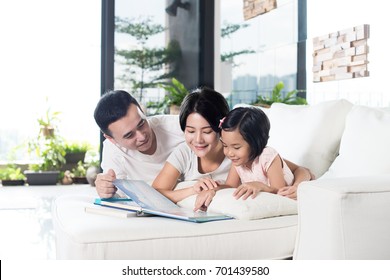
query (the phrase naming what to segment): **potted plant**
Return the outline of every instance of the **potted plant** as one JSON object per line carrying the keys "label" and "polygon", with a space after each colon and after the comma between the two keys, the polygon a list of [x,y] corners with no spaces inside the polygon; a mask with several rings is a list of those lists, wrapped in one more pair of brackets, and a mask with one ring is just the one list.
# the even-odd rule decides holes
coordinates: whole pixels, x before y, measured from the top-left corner
{"label": "potted plant", "polygon": [[0,179],[3,186],[22,186],[26,183],[25,182],[26,177],[25,176],[22,172],[20,167],[18,167],[14,164],[10,164],[5,167],[1,168],[0,169]]}
{"label": "potted plant", "polygon": [[28,143],[28,149],[30,153],[34,153],[38,160],[38,163],[34,164],[30,164],[28,169],[24,173],[27,178],[27,183],[30,185],[55,185],[59,179],[59,176],[61,168],[65,163],[65,152],[63,140],[58,134],[57,129],[57,124],[59,112],[51,112],[49,107],[44,117],[37,120],[40,126],[40,130],[37,137]]}
{"label": "potted plant", "polygon": [[27,178],[27,183],[30,185],[54,185],[58,182],[61,168],[65,163],[65,151],[62,142],[57,139],[51,137],[43,142],[36,145],[35,150],[36,154],[40,160],[40,163],[34,164],[30,164],[28,169],[24,173]]}
{"label": "potted plant", "polygon": [[71,178],[74,184],[87,184],[88,182],[86,177],[87,165],[83,161],[79,161],[77,164],[77,166],[72,169],[71,172]]}
{"label": "potted plant", "polygon": [[293,90],[287,93],[285,97],[282,97],[282,96],[281,92],[284,87],[284,84],[281,80],[280,82],[276,84],[270,96],[268,97],[267,97],[260,95],[255,102],[254,105],[265,107],[269,107],[274,103],[280,103],[298,105],[306,105],[308,104],[305,98],[304,98],[297,96],[298,90]]}
{"label": "potted plant", "polygon": [[48,108],[43,116],[37,119],[38,124],[39,122],[40,128],[40,133],[45,137],[50,137],[54,136],[55,129],[56,129],[59,118],[60,113],[61,112],[57,111],[52,112],[50,107],[48,107]]}
{"label": "potted plant", "polygon": [[162,84],[160,85],[164,90],[168,92],[168,93],[165,97],[164,101],[170,109],[170,114],[178,114],[180,111],[180,106],[188,92],[188,91],[184,85],[179,81],[175,78],[171,78],[171,84]]}
{"label": "potted plant", "polygon": [[63,170],[70,170],[76,167],[80,160],[83,164],[84,162],[85,156],[87,152],[90,148],[90,145],[86,142],[79,142],[73,141],[75,142],[66,142],[64,147],[65,153],[65,160],[66,164],[63,166]]}

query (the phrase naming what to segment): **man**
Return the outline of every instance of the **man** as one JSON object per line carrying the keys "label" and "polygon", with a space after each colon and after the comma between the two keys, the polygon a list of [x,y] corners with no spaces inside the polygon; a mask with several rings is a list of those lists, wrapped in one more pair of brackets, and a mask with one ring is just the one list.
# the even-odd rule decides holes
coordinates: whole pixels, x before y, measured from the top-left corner
{"label": "man", "polygon": [[98,103],[94,113],[95,120],[106,139],[103,143],[103,153],[101,166],[104,173],[98,174],[95,183],[97,191],[100,197],[105,198],[113,197],[117,189],[112,183],[115,178],[129,178],[137,180],[142,180],[151,183],[163,166],[169,155],[175,147],[184,141],[183,133],[180,128],[179,123],[178,116],[170,115],[163,115],[151,117],[147,119],[136,99],[131,96],[128,92],[120,90],[107,92],[103,95]]}

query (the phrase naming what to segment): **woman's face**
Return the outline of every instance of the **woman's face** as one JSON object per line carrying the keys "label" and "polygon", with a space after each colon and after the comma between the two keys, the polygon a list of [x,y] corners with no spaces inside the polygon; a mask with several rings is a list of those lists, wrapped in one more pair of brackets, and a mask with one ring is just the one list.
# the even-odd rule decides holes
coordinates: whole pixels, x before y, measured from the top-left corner
{"label": "woman's face", "polygon": [[192,113],[187,117],[186,124],[185,131],[184,131],[186,143],[198,157],[203,157],[207,155],[211,151],[218,146],[219,141],[217,133],[213,130],[207,120],[197,113]]}

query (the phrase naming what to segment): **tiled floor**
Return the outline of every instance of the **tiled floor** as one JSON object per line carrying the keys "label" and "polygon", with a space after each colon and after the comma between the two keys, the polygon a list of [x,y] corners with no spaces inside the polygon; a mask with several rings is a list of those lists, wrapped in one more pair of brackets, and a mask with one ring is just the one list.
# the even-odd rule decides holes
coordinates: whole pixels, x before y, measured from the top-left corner
{"label": "tiled floor", "polygon": [[13,259],[36,260],[55,259],[55,233],[53,229],[51,210],[52,203],[57,196],[72,194],[96,194],[96,189],[88,185],[74,185],[66,186],[58,185],[56,186],[41,186],[19,187],[0,187],[0,259]]}

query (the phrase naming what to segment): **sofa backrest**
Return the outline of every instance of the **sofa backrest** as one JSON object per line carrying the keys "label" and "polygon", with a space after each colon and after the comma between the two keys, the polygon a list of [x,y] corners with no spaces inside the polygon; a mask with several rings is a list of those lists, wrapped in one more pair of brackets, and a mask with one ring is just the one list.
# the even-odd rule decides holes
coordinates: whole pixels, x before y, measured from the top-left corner
{"label": "sofa backrest", "polygon": [[339,155],[329,169],[322,178],[332,178],[377,175],[390,173],[390,108],[377,108],[355,105],[347,116],[345,130],[342,136]]}
{"label": "sofa backrest", "polygon": [[271,126],[270,137],[268,145],[276,149],[280,154],[284,158],[302,166],[309,168],[314,174],[318,178],[324,174],[329,168],[338,154],[342,134],[344,130],[346,116],[354,105],[346,100],[333,100],[314,105],[289,105],[277,103],[273,104],[267,113],[270,120]]}

